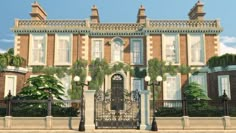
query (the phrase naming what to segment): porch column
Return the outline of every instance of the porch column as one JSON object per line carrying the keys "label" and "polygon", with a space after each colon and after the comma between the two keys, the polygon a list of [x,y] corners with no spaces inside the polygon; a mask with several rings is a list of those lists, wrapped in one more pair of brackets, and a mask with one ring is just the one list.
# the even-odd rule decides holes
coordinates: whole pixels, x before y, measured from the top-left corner
{"label": "porch column", "polygon": [[92,130],[96,129],[95,128],[94,119],[94,99],[95,91],[97,90],[86,90],[84,91],[85,105],[85,112],[84,110],[85,114],[85,131]]}
{"label": "porch column", "polygon": [[150,117],[150,106],[149,102],[150,104],[149,91],[147,90],[142,90],[141,93],[141,107],[140,105],[141,111],[141,117],[140,130],[150,129],[149,119]]}

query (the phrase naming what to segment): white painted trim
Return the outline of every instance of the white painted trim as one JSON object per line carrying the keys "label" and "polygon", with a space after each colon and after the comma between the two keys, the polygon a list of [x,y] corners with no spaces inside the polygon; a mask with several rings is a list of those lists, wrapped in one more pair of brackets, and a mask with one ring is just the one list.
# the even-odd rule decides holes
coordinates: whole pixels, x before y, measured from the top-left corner
{"label": "white painted trim", "polygon": [[9,88],[8,86],[10,86],[6,83],[8,83],[8,78],[14,78],[14,89],[13,87],[14,91],[15,92],[11,92],[11,93],[14,97],[16,94],[17,79],[17,76],[15,75],[5,75],[5,83],[4,96],[5,97],[8,95],[9,91],[8,87]]}
{"label": "white painted trim", "polygon": [[101,59],[104,58],[104,50],[105,52],[104,47],[104,38],[92,38],[91,41],[91,51],[90,56],[91,54],[91,60],[95,60],[93,53],[94,46],[94,44],[95,46],[94,41],[102,41],[102,45],[101,43],[102,47],[101,45],[102,49],[102,55]]}
{"label": "white painted trim", "polygon": [[8,66],[3,70],[5,71],[16,72],[23,73],[27,73],[28,71],[28,69],[27,68],[19,67],[12,66]]}
{"label": "white painted trim", "polygon": [[[199,33],[190,33],[192,34],[187,34],[187,40],[188,46],[187,44],[188,50],[188,64],[191,65],[205,65],[206,63],[206,55],[205,40],[205,34]],[[204,60],[202,63],[198,62],[200,63],[194,62],[192,62],[191,59],[192,58],[191,53],[191,35],[197,35],[201,36],[203,44],[201,45],[203,45],[204,53]]]}
{"label": "white painted trim", "polygon": [[[162,34],[162,59],[167,62],[165,63],[168,65],[170,63],[173,65],[180,65],[180,61],[181,63],[180,58],[181,60],[180,55],[180,38],[179,34],[175,33],[164,33],[166,34]],[[176,55],[178,56],[178,63],[166,61],[166,39],[167,41],[166,36],[168,36],[172,35],[176,37],[177,39],[177,44],[178,42],[177,47],[178,45],[178,51]]]}
{"label": "white painted trim", "polygon": [[[142,38],[130,38],[130,59],[131,63],[129,64],[134,65],[144,65],[144,49],[143,51],[144,46],[142,45],[144,45],[143,40]],[[141,54],[140,56],[141,60],[140,58],[140,63],[137,64],[133,62],[133,41],[137,41],[135,40],[140,41],[141,45],[140,43],[140,50]]]}
{"label": "white painted trim", "polygon": [[[29,43],[29,51],[28,54],[29,52],[28,59],[28,65],[31,66],[37,65],[41,65],[45,66],[47,63],[47,34],[42,34],[33,33],[33,34],[30,34],[29,38],[30,36]],[[34,35],[37,36],[43,36],[44,37],[45,49],[45,62],[43,63],[36,63],[32,62],[32,53],[33,55],[32,51],[33,37]]]}
{"label": "white painted trim", "polygon": [[[65,66],[66,64],[66,66],[70,65],[68,66],[72,65],[73,51],[73,35],[70,33],[58,33],[56,34],[55,35],[55,42],[54,47],[55,45],[54,49],[55,53],[54,51],[54,65],[57,66],[61,66],[61,65]],[[58,42],[59,44],[58,39],[61,37],[59,36],[64,37],[69,37],[70,43],[70,61],[68,62],[57,62],[57,60],[58,56],[57,58],[58,50],[57,52],[58,46]]]}

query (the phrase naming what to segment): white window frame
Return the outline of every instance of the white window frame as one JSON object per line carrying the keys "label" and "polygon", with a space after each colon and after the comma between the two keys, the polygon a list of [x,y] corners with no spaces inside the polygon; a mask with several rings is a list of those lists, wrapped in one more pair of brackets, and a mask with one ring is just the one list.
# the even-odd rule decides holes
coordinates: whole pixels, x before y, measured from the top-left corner
{"label": "white window frame", "polygon": [[[176,75],[172,76],[168,74],[166,74],[166,79],[167,80],[163,81],[163,99],[166,100],[181,100],[182,99],[181,95],[182,96],[181,92],[182,94],[181,85],[181,74],[179,73]],[[167,82],[168,77],[176,77],[177,79],[176,84],[177,90],[179,94],[178,93],[179,96],[174,99],[171,99],[167,97],[167,89],[168,83],[167,85],[168,80]]]}
{"label": "white window frame", "polygon": [[139,91],[145,90],[144,89],[144,79],[143,78],[131,77],[131,87],[133,92],[134,90],[135,92],[136,88],[134,88],[134,80],[139,80],[141,82],[141,86]]}
{"label": "white window frame", "polygon": [[8,87],[9,89],[8,78],[14,78],[14,84],[15,82],[14,87],[14,89],[13,87],[14,91],[15,92],[11,92],[11,95],[15,96],[16,94],[17,89],[16,91],[17,83],[17,76],[15,75],[5,75],[5,84],[4,97],[6,97],[8,95],[9,91]]}
{"label": "white window frame", "polygon": [[[124,49],[124,45],[123,47],[124,43],[124,40],[122,38],[118,37],[114,37],[111,42],[111,62],[123,62],[123,58],[124,60],[123,56],[124,54],[123,55]],[[120,59],[121,57],[120,61],[118,61],[114,60],[114,54],[113,56],[114,52],[114,44],[115,46],[114,42],[115,44],[114,40],[117,38],[119,38],[120,39],[122,44],[121,45],[121,53],[120,57],[121,55]]]}
{"label": "white window frame", "polygon": [[[28,60],[29,58],[28,63],[28,65],[33,66],[38,65],[45,66],[47,63],[47,34],[30,34],[29,50]],[[44,62],[40,63],[37,63],[33,61],[32,54],[34,54],[32,50],[33,46],[32,46],[34,41],[34,37],[38,37],[36,36],[40,37],[40,36],[44,38],[44,40],[43,40],[45,45],[45,49],[44,53],[45,51],[44,59],[45,57]]]}
{"label": "white window frame", "polygon": [[[130,44],[131,50],[131,65],[143,65],[144,61],[142,60],[144,59],[143,56],[144,55],[143,52],[144,54],[143,49],[143,39],[141,38],[131,38],[130,42],[131,40],[131,46]],[[138,63],[134,62],[133,57],[134,59],[133,55],[134,57],[134,46],[133,42],[135,41],[139,41],[140,43],[140,62]]]}
{"label": "white window frame", "polygon": [[[197,75],[193,75],[189,74],[189,83],[193,82],[198,83],[201,87],[206,95],[207,97],[208,95],[207,82],[207,77],[206,73],[198,73]],[[204,79],[202,79],[204,82],[204,84],[200,84],[196,81],[195,82],[193,78],[195,77],[193,76],[197,76],[197,78],[201,78],[200,77]]]}
{"label": "white window frame", "polygon": [[[188,59],[189,65],[205,65],[206,63],[206,55],[205,40],[205,34],[196,33],[194,34],[193,32],[192,34],[188,34],[187,37],[188,46],[187,44],[188,48]],[[192,37],[190,36],[200,36],[201,38],[201,48],[203,48],[203,51],[198,55],[203,56],[202,62],[192,62],[191,58],[192,60],[191,45],[191,39]]]}
{"label": "white window frame", "polygon": [[221,96],[224,94],[224,89],[221,87],[223,87],[221,82],[222,78],[227,78],[227,84],[226,82],[228,89],[227,87],[227,91],[226,89],[225,91],[229,99],[231,99],[231,95],[230,82],[230,76],[228,75],[219,75],[218,78],[218,95]]}
{"label": "white window frame", "polygon": [[[171,33],[167,34],[162,34],[162,56],[164,61],[169,64],[170,63],[173,65],[180,65],[180,43],[179,34]],[[176,58],[177,62],[170,61],[172,62],[168,61],[167,62],[166,55],[166,47],[167,37],[170,36],[174,36],[176,37],[177,45],[176,54],[174,55],[178,56]]]}
{"label": "white window frame", "polygon": [[[59,34],[55,34],[55,52],[54,61],[54,65],[58,66],[62,65],[65,66],[72,65],[73,51],[73,35],[71,34],[65,34],[61,33]],[[58,61],[59,56],[58,58],[57,54],[58,56],[58,49],[59,41],[60,37],[69,37],[70,49],[70,58],[69,62],[66,62]]]}
{"label": "white window frame", "polygon": [[102,38],[92,38],[91,40],[92,44],[91,51],[91,59],[93,60],[97,59],[94,57],[94,53],[95,43],[97,41],[101,41],[101,51],[99,52],[103,53],[100,55],[103,56],[98,59],[103,59],[104,57],[104,39]]}

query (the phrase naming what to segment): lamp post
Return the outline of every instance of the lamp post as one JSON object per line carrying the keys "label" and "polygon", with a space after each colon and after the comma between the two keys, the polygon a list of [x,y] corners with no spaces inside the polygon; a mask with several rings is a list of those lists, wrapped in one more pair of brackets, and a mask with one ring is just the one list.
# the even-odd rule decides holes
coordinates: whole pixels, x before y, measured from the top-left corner
{"label": "lamp post", "polygon": [[86,77],[86,81],[88,81],[88,84],[83,83],[79,83],[80,79],[80,77],[79,76],[75,76],[73,80],[77,83],[75,84],[82,87],[81,94],[82,92],[81,99],[81,104],[82,102],[81,107],[81,117],[79,127],[79,129],[77,130],[81,131],[85,131],[84,122],[84,120],[83,107],[84,109],[83,104],[83,96],[84,88],[83,90],[84,86],[89,86],[89,82],[93,79],[89,76]]}
{"label": "lamp post", "polygon": [[[161,81],[162,81],[162,77],[161,76],[157,76],[156,79],[157,82],[155,82],[148,84],[148,86],[152,86],[153,88],[153,104],[152,102],[153,106],[153,117],[151,130],[153,131],[157,131],[158,130],[156,121],[155,116],[155,110],[154,112],[155,108],[155,90],[154,89],[155,85],[158,86],[159,86]],[[146,76],[145,79],[146,82],[149,82],[150,81],[150,77],[148,76]]]}

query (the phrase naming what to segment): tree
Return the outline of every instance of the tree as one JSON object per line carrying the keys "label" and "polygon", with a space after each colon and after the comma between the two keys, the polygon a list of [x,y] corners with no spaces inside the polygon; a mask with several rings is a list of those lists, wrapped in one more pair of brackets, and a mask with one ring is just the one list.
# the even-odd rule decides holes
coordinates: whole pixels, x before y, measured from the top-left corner
{"label": "tree", "polygon": [[199,84],[195,82],[192,82],[188,84],[184,89],[184,93],[188,102],[189,107],[191,108],[191,107],[198,110],[200,108],[207,108],[208,104],[209,103],[205,100],[209,100],[209,97],[205,94],[203,90]]}
{"label": "tree", "polygon": [[187,100],[201,100],[199,99],[205,100],[209,100],[208,95],[207,97],[205,93],[199,84],[195,82],[193,82],[189,83],[184,89],[184,92],[186,96]]}
{"label": "tree", "polygon": [[101,59],[97,58],[98,59],[93,60],[90,65],[89,70],[91,74],[91,76],[93,80],[91,81],[89,87],[95,90],[101,89],[100,88],[102,85],[104,81],[105,77],[105,75],[110,74],[111,72],[111,71],[108,64],[105,59]]}
{"label": "tree", "polygon": [[[70,74],[73,74],[74,76],[76,75],[80,77],[79,85],[81,83],[84,83],[87,75],[87,70],[86,72],[87,65],[87,61],[83,60],[84,59],[80,59],[75,62],[70,70]],[[72,82],[72,89],[69,89],[68,94],[70,95],[71,99],[79,99],[81,96],[81,91],[82,87],[77,85],[73,80]]]}
{"label": "tree", "polygon": [[29,78],[26,83],[26,86],[22,88],[22,90],[17,94],[16,99],[33,100],[47,100],[50,96],[55,99],[59,100],[63,100],[62,97],[64,94],[64,90],[63,86],[62,86],[60,81],[58,81],[55,77],[48,75],[40,75],[36,77]]}

